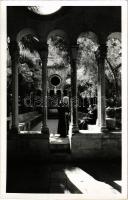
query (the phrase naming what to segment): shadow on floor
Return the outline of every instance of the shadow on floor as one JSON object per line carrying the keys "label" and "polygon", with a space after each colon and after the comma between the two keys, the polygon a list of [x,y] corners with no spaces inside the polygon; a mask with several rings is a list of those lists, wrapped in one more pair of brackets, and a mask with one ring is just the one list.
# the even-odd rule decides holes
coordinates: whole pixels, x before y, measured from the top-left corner
{"label": "shadow on floor", "polygon": [[119,161],[103,161],[99,162],[95,162],[91,164],[85,163],[87,164],[80,164],[79,167],[94,177],[96,180],[104,182],[110,185],[114,188],[120,192],[121,192],[121,186],[115,183],[114,181],[119,180],[120,182],[121,178],[121,162]]}
{"label": "shadow on floor", "polygon": [[[121,192],[121,188],[118,184],[114,183],[114,181],[119,180],[121,180],[121,163],[116,161],[110,162],[96,161],[90,162],[90,161],[78,163],[46,163],[21,161],[16,161],[18,162],[8,162],[7,171],[7,193],[68,193],[77,194],[84,193],[82,188],[80,190],[77,184],[79,180],[80,181],[84,181],[85,184],[86,182],[86,177],[92,178],[88,180],[93,180],[101,182],[108,184],[118,191]],[[75,176],[74,176],[70,173],[71,180],[67,175],[67,169],[69,173],[70,172],[73,172],[74,168],[79,168],[78,176],[77,177],[75,172]],[[80,177],[78,181],[77,180],[79,175],[79,177]],[[74,179],[76,175],[76,180]],[[83,178],[85,174],[85,178]],[[83,179],[81,180],[81,176]],[[82,170],[82,175],[81,173]]]}

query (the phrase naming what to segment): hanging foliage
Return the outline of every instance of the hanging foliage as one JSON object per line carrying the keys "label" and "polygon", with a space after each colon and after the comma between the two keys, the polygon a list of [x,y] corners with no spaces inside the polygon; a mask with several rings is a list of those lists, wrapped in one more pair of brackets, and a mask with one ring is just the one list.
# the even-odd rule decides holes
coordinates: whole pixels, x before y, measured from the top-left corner
{"label": "hanging foliage", "polygon": [[89,33],[85,33],[81,34],[77,41],[77,42],[79,46],[78,53],[77,70],[77,75],[78,85],[80,85],[84,88],[85,88],[87,96],[91,94],[91,96],[96,96],[97,82],[97,64],[95,56],[95,52],[97,51],[99,45],[98,44],[97,38],[96,35],[91,32],[87,32]]}
{"label": "hanging foliage", "polygon": [[37,37],[32,35],[32,34],[28,34],[26,35],[23,37],[22,37],[20,41],[22,45],[22,48],[27,49],[31,52],[34,52],[35,50],[38,51],[39,46],[39,42],[37,38],[35,38]]}
{"label": "hanging foliage", "polygon": [[121,63],[121,56],[122,52],[120,51],[122,51],[121,46],[121,42],[120,40],[115,38],[112,38],[108,40],[107,43],[108,50],[107,51],[107,58],[111,64],[113,69],[116,69]]}
{"label": "hanging foliage", "polygon": [[122,55],[121,38],[121,34],[117,32],[115,33],[110,34],[106,43],[107,47],[107,55],[106,59],[105,72],[108,79],[110,83],[111,82],[113,81],[113,85],[114,89],[113,95],[114,103],[115,101],[116,105],[120,105],[121,101],[121,63]]}
{"label": "hanging foliage", "polygon": [[[37,45],[38,41],[31,35],[26,35],[18,42],[20,59],[18,60],[20,61],[18,66],[19,70],[19,75],[21,75],[26,88],[28,87],[28,84],[32,86],[34,90],[35,89],[41,89],[42,77],[42,72],[41,61],[40,56],[37,50]],[[11,58],[8,47],[7,50],[7,74],[9,86],[11,83],[12,76],[11,63]]]}
{"label": "hanging foliage", "polygon": [[49,54],[48,55],[48,66],[56,66],[61,67],[66,66],[64,67],[69,67],[69,58],[67,48],[67,44],[64,38],[58,35],[57,35],[50,37],[48,40],[49,49],[48,50]]}
{"label": "hanging foliage", "polygon": [[40,56],[37,50],[38,48],[38,41],[31,35],[26,35],[19,41],[19,45],[21,61],[23,63],[20,67],[19,71],[22,75],[26,81],[27,82],[31,82],[35,89],[40,89],[42,79],[41,72],[42,72],[41,65],[40,66],[41,61]]}

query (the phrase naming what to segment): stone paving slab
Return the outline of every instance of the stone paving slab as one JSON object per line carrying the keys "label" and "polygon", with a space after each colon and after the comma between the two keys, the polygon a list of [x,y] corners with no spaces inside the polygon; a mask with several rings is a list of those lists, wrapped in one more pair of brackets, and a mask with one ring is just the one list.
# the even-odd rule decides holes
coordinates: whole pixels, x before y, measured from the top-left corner
{"label": "stone paving slab", "polygon": [[92,162],[78,163],[60,163],[38,163],[34,162],[30,163],[25,162],[15,163],[8,163],[7,178],[7,193],[45,193],[76,194],[84,194],[88,197],[93,197],[96,193],[100,199],[105,195],[114,198],[120,196],[120,189],[116,181],[121,181],[121,166],[119,162],[106,162],[104,163],[100,161],[96,162]]}

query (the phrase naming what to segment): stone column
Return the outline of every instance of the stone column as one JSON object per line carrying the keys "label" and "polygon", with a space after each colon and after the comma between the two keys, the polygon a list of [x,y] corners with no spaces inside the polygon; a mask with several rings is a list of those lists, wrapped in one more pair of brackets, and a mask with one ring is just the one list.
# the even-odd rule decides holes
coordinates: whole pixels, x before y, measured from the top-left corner
{"label": "stone column", "polygon": [[9,45],[9,49],[11,57],[12,67],[12,123],[11,132],[12,134],[16,134],[19,133],[19,128],[18,111],[18,73],[19,57],[19,50],[18,45],[16,41],[11,41],[11,43]]}
{"label": "stone column", "polygon": [[106,50],[107,52],[106,45],[104,44],[100,44],[99,49],[97,53],[96,60],[97,60],[98,68],[98,89],[97,87],[98,93],[97,91],[98,97],[98,120],[97,124],[100,131],[102,132],[106,131],[106,110],[105,112],[106,107],[106,103],[105,88],[105,64]]}
{"label": "stone column", "polygon": [[77,64],[76,66],[77,50],[78,50],[77,46],[73,46],[70,52],[70,58],[71,62],[70,60],[71,66],[71,122],[72,134],[78,133],[79,132],[78,123],[78,106],[77,91]]}
{"label": "stone column", "polygon": [[47,126],[47,100],[48,102],[47,95],[47,64],[48,52],[48,48],[47,44],[43,44],[43,46],[40,53],[41,58],[42,62],[42,122],[41,133],[43,134],[47,134],[48,137],[49,135],[49,130]]}

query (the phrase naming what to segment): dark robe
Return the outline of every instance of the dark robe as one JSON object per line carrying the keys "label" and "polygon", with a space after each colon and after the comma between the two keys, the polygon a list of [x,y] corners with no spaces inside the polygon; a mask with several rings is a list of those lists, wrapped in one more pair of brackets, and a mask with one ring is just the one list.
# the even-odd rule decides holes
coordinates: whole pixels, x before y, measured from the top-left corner
{"label": "dark robe", "polygon": [[66,137],[67,135],[68,130],[67,115],[67,110],[65,106],[60,106],[58,109],[59,118],[58,125],[58,135],[59,133],[61,137]]}

